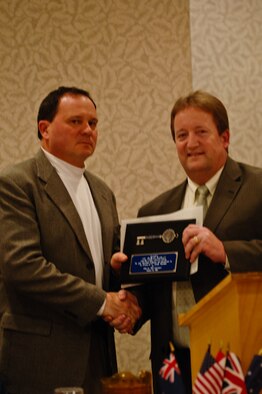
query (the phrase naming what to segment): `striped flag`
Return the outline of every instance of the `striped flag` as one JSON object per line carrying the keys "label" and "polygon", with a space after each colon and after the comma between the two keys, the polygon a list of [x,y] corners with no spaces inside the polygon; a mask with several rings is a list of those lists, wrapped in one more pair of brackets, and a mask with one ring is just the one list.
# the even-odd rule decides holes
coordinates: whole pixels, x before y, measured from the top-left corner
{"label": "striped flag", "polygon": [[223,384],[221,393],[224,394],[247,394],[247,388],[246,390],[245,380],[241,365],[239,360],[237,356],[232,352],[227,352],[226,361]]}
{"label": "striped flag", "polygon": [[224,368],[226,359],[224,354],[220,350],[217,354],[215,359],[211,354],[211,346],[209,345],[206,353],[200,370],[196,378],[193,388],[193,394],[220,394],[222,387],[224,372]]}

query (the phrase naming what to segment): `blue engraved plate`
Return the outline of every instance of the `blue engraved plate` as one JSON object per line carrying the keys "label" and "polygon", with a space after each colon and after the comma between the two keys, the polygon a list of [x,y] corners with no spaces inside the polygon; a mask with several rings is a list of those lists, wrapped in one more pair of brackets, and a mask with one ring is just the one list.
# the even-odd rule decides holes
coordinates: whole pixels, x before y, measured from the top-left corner
{"label": "blue engraved plate", "polygon": [[177,264],[177,260],[178,252],[164,252],[166,253],[144,254],[138,254],[132,255],[130,260],[129,275],[141,275],[151,273],[153,274],[170,273],[176,272]]}
{"label": "blue engraved plate", "polygon": [[195,223],[195,219],[171,220],[166,220],[154,222],[150,221],[144,222],[145,218],[141,218],[140,222],[132,223],[127,223],[124,236],[124,240],[122,240],[123,247],[123,251],[126,255],[127,259],[121,266],[120,279],[122,283],[144,283],[162,281],[184,281],[189,279],[190,269],[190,261],[186,259],[182,237],[184,229],[191,223]]}

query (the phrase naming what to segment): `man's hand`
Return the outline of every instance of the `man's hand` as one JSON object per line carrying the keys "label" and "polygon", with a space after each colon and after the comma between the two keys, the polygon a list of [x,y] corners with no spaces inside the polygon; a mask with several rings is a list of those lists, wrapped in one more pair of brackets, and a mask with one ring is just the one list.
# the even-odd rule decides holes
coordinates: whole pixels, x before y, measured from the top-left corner
{"label": "man's hand", "polygon": [[182,240],[184,246],[186,258],[190,260],[192,264],[201,252],[209,258],[215,263],[226,263],[226,254],[223,243],[211,232],[208,228],[193,224],[188,225],[183,233]]}
{"label": "man's hand", "polygon": [[121,252],[116,252],[118,253],[113,254],[110,264],[114,271],[119,272],[123,263],[129,258],[125,255],[125,254]]}
{"label": "man's hand", "polygon": [[133,326],[137,320],[141,315],[141,310],[138,304],[136,297],[131,293],[125,290],[121,290],[117,293],[111,292],[107,293],[106,302],[104,310],[102,316],[109,324],[115,328],[121,333],[132,333]]}

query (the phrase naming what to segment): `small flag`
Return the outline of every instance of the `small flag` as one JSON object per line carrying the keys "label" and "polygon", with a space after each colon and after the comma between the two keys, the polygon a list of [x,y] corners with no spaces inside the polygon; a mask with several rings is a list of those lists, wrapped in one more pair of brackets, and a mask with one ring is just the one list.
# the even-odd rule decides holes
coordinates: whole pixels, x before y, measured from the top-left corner
{"label": "small flag", "polygon": [[225,359],[225,355],[220,350],[215,359],[211,354],[211,346],[209,345],[206,353],[200,370],[196,378],[193,388],[193,394],[220,394],[222,386],[224,373]]}
{"label": "small flag", "polygon": [[247,388],[247,392],[251,394],[259,394],[259,393],[262,389],[262,351],[261,354],[258,354],[254,356],[248,369],[245,379],[246,386]]}
{"label": "small flag", "polygon": [[173,345],[170,342],[170,348],[171,348],[169,356],[163,360],[163,364],[159,371],[159,386],[161,394],[174,394],[172,393],[181,394],[186,394],[186,390],[182,378],[180,369],[176,359]]}
{"label": "small flag", "polygon": [[226,363],[224,373],[224,377],[222,389],[221,393],[224,394],[232,394],[230,393],[239,394],[247,394],[247,390],[246,388],[245,381],[241,365],[239,360],[237,356],[232,352],[228,351],[226,357]]}

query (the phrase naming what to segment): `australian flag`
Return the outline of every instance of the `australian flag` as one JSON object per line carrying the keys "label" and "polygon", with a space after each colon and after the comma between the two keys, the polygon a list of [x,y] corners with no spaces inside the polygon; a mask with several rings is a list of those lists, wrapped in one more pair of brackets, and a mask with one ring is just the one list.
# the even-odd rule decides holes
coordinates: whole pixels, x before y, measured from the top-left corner
{"label": "australian flag", "polygon": [[159,371],[159,385],[161,394],[174,394],[172,393],[181,394],[186,394],[186,390],[182,379],[181,372],[176,359],[174,351],[170,351],[169,356],[163,360],[163,364]]}
{"label": "australian flag", "polygon": [[262,390],[262,354],[259,354],[254,356],[248,369],[245,379],[247,390],[248,393],[253,394],[259,394]]}

